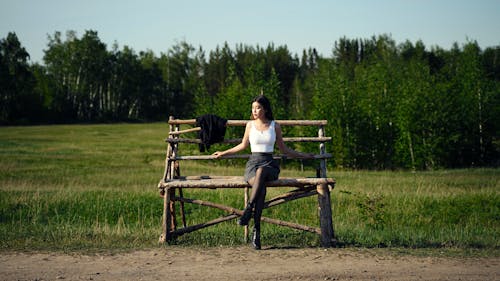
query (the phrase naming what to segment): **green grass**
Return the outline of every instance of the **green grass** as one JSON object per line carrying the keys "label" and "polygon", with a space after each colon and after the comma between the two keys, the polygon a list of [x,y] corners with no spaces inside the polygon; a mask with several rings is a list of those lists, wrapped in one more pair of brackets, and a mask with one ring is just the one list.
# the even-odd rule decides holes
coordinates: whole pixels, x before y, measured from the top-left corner
{"label": "green grass", "polygon": [[[163,174],[166,143],[162,141],[167,136],[168,126],[163,123],[146,124],[84,125],[21,127],[0,127],[0,250],[33,250],[90,251],[138,249],[158,247],[157,241],[161,232],[162,200],[158,195],[157,184]],[[498,256],[500,231],[500,169],[464,169],[422,172],[390,171],[330,171],[329,175],[337,179],[337,185],[332,193],[333,216],[335,231],[340,246],[459,249],[466,251],[489,251]],[[174,243],[187,246],[243,245],[242,228],[231,221],[179,237]],[[265,210],[263,215],[309,225],[318,226],[316,198],[310,197]],[[316,247],[320,243],[316,235],[267,224],[263,224],[263,244],[279,247]],[[213,174],[218,175],[242,175],[243,161],[219,161],[214,167],[207,162],[181,162],[181,172],[185,175]],[[186,197],[224,203],[243,208],[242,190],[183,190]],[[225,212],[200,206],[186,205],[188,225],[216,218]],[[312,168],[301,173],[293,163],[287,164],[282,176],[310,176],[315,174]],[[268,198],[284,190],[271,188],[268,192]],[[184,146],[183,150],[196,151],[197,146]]]}

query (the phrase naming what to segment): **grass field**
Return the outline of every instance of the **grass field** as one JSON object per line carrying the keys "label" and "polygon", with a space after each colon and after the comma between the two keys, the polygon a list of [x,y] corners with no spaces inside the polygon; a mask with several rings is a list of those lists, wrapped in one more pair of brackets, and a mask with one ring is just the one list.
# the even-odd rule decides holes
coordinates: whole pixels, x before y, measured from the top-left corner
{"label": "grass field", "polygon": [[[168,126],[164,123],[142,124],[88,125],[18,127],[0,127],[0,250],[28,250],[97,251],[109,249],[138,249],[156,247],[160,232],[163,200],[158,196],[156,186],[162,175]],[[338,182],[332,194],[334,229],[341,246],[431,248],[487,250],[497,255],[500,247],[500,169],[466,169],[421,172],[391,171],[328,171]],[[243,244],[242,228],[232,221],[180,237],[175,243],[182,245],[210,246]],[[264,215],[314,226],[318,226],[317,203],[314,196],[265,210]],[[320,245],[316,235],[271,225],[264,224],[262,238],[265,245],[313,247]],[[242,175],[243,169],[239,162],[223,163],[213,167],[206,162],[181,163],[181,172],[186,175],[206,174],[229,175]],[[186,197],[226,203],[242,208],[242,190],[184,191]],[[187,206],[188,225],[220,216],[224,212],[197,206]],[[301,175],[306,176],[314,175],[314,170],[301,172],[292,164],[282,171],[283,176]],[[268,197],[279,191],[270,189]]]}

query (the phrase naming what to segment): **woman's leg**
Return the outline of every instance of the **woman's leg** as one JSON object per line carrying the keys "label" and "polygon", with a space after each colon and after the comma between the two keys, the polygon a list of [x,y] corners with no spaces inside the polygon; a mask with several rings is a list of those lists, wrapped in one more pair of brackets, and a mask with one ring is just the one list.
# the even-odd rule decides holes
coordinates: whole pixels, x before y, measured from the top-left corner
{"label": "woman's leg", "polygon": [[255,204],[260,197],[262,191],[266,192],[265,191],[265,183],[268,177],[269,172],[267,168],[263,167],[261,167],[256,170],[256,174],[254,178],[253,177],[252,188],[249,202],[253,202]]}
{"label": "woman's leg", "polygon": [[[241,225],[248,225],[248,221],[250,220],[252,212],[252,208],[256,207],[257,202],[263,192],[265,198],[265,182],[268,175],[268,170],[261,167],[257,169],[255,177],[249,180],[249,182],[252,186],[250,198],[242,216],[240,218],[238,222]],[[259,223],[260,221],[260,215],[259,217]],[[259,211],[262,212],[262,210]],[[262,205],[263,207],[263,202]]]}
{"label": "woman's leg", "polygon": [[265,202],[266,192],[266,186],[264,185],[258,193],[257,196],[258,196],[255,200],[255,209],[253,219],[254,217],[254,227],[252,237],[252,243],[254,248],[258,250],[259,249],[261,249],[260,237],[261,223],[261,218]]}

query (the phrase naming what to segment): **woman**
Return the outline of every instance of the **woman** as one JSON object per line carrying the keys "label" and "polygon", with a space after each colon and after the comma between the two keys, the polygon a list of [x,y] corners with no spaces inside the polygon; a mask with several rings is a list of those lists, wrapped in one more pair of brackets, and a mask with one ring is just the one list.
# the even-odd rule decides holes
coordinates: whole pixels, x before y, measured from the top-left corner
{"label": "woman", "polygon": [[278,179],[280,171],[279,161],[273,159],[274,146],[276,141],[282,154],[293,157],[300,158],[312,158],[314,154],[298,152],[289,148],[284,144],[281,127],[278,123],[274,122],[274,118],[269,100],[265,96],[261,95],[254,98],[252,105],[251,121],[247,123],[244,135],[241,143],[230,149],[213,153],[218,158],[227,155],[237,153],[244,150],[250,145],[252,154],[246,165],[245,174],[245,179],[252,187],[251,195],[243,214],[238,220],[238,224],[247,226],[253,211],[254,225],[252,237],[252,241],[253,247],[257,250],[261,248],[260,239],[260,222],[266,194],[266,182]]}

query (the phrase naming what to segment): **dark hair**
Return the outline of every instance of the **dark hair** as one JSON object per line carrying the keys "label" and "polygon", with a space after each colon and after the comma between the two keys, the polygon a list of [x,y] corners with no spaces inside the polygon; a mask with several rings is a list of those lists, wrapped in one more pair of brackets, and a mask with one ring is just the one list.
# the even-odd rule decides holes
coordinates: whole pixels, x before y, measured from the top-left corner
{"label": "dark hair", "polygon": [[255,102],[259,103],[263,108],[265,112],[265,117],[269,120],[274,120],[273,114],[270,102],[268,98],[263,95],[259,95],[252,100],[252,103]]}

